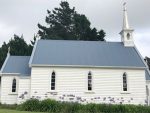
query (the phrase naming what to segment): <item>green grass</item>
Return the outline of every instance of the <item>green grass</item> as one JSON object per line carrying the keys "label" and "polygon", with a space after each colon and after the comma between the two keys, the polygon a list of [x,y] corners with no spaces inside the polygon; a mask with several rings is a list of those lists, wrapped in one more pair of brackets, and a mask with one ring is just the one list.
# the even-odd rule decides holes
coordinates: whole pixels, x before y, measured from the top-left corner
{"label": "green grass", "polygon": [[44,112],[34,112],[22,111],[12,110],[4,109],[0,109],[0,113],[46,113]]}

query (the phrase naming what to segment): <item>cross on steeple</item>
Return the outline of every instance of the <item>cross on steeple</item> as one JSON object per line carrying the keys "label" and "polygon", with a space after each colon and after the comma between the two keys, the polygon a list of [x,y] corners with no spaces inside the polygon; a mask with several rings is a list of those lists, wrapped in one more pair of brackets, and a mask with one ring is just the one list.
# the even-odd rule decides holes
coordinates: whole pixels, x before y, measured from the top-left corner
{"label": "cross on steeple", "polygon": [[9,45],[7,55],[10,55],[10,47]]}

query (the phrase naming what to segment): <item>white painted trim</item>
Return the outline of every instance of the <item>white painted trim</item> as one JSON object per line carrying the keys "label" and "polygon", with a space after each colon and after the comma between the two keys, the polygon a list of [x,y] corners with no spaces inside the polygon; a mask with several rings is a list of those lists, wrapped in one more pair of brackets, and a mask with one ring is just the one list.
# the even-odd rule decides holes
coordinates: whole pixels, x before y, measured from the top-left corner
{"label": "white painted trim", "polygon": [[31,56],[29,62],[29,67],[31,67],[32,62],[35,52],[37,45],[38,41],[37,39],[33,48]]}
{"label": "white painted trim", "polygon": [[95,94],[95,92],[93,91],[86,91],[83,93],[90,94]]}
{"label": "white painted trim", "polygon": [[0,71],[0,73],[2,73],[5,67],[10,56],[10,54],[7,54],[7,56],[4,62]]}
{"label": "white painted trim", "polygon": [[11,92],[7,95],[18,95],[18,93],[16,92]]}
{"label": "white painted trim", "polygon": [[132,94],[128,91],[122,91],[124,92],[120,92],[120,94]]}
{"label": "white painted trim", "polygon": [[9,75],[7,76],[12,75],[20,75],[20,73],[0,73],[0,75],[3,75],[1,76],[6,75],[4,76]]}
{"label": "white painted trim", "polygon": [[21,76],[18,78],[25,79],[30,79],[32,77],[30,76]]}
{"label": "white painted trim", "polygon": [[96,66],[88,65],[90,66],[84,65],[52,65],[40,64],[42,65],[38,64],[31,64],[31,67],[71,67],[69,68],[76,67],[89,68],[108,68],[115,69],[113,68],[117,69],[115,68],[120,69],[146,69],[146,67],[140,67],[126,66]]}

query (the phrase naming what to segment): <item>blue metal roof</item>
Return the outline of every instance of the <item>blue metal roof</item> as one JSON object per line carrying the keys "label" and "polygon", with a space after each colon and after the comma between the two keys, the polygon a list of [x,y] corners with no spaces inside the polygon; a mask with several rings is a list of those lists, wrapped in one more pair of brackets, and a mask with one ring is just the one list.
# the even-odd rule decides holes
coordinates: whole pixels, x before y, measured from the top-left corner
{"label": "blue metal roof", "polygon": [[85,66],[104,66],[119,67],[145,67],[145,65],[137,52],[134,47],[124,47],[123,43],[121,42],[110,42],[90,41],[75,41],[57,40],[39,40],[37,43],[35,50],[35,51],[33,54],[33,58],[31,61],[31,65],[60,65]]}
{"label": "blue metal roof", "polygon": [[31,56],[9,56],[7,60],[5,65],[4,66],[3,71],[2,69],[2,73],[19,73],[23,75],[30,75],[31,73],[31,69],[29,67],[29,63],[28,65],[30,57]]}

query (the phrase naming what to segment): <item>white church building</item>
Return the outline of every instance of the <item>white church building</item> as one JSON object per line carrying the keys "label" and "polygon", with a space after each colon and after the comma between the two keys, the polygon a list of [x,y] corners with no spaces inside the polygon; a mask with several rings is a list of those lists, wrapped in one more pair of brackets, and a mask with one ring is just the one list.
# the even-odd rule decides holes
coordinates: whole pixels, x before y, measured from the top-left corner
{"label": "white church building", "polygon": [[123,27],[120,33],[121,37],[121,42],[82,41],[53,40],[37,40],[34,46],[31,56],[11,56],[8,49],[7,57],[1,69],[0,76],[0,102],[3,104],[18,104],[23,102],[28,99],[32,98],[36,98],[40,100],[49,98],[54,99],[58,101],[66,101],[84,103],[91,103],[126,104],[133,104],[137,105],[140,104],[142,105],[149,104],[150,73],[149,73],[147,65],[143,59],[139,52],[136,48],[133,39],[133,29],[130,28],[128,22],[126,7],[124,9],[124,16]]}

